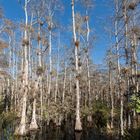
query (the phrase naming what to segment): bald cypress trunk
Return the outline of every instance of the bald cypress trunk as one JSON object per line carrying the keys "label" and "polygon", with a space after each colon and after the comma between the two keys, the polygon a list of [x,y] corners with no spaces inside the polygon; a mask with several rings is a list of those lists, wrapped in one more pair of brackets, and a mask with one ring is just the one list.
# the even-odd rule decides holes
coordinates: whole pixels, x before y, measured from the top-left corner
{"label": "bald cypress trunk", "polygon": [[75,130],[77,131],[81,131],[82,129],[82,127],[80,115],[80,96],[79,81],[79,76],[80,72],[79,74],[78,58],[78,48],[79,44],[77,40],[76,34],[75,23],[75,19],[74,4],[74,0],[71,1],[72,12],[72,16],[73,30],[73,35],[75,47],[75,61],[76,75],[76,115]]}
{"label": "bald cypress trunk", "polygon": [[[118,85],[118,97],[120,97],[120,126],[121,136],[125,135],[124,134],[124,126],[123,113],[124,106],[123,108],[124,105],[123,104],[123,92],[121,90],[121,84],[120,86],[122,79],[121,81],[121,77],[120,73],[121,75],[120,71],[121,71],[120,65],[120,61],[119,57],[120,59],[119,46],[118,31],[118,22],[116,18],[115,23],[115,36],[116,46],[117,60],[117,79],[119,84]],[[119,1],[117,0],[115,0],[115,5],[116,17],[118,16],[119,10]]]}
{"label": "bald cypress trunk", "polygon": [[17,134],[21,135],[25,135],[26,133],[26,115],[27,101],[28,85],[28,44],[29,46],[28,37],[27,31],[28,21],[28,17],[27,6],[29,2],[28,0],[25,0],[24,10],[25,14],[25,25],[26,27],[24,33],[24,58],[23,73],[23,85],[22,90],[23,88],[22,92],[23,92],[22,104],[21,115],[21,119],[19,128]]}
{"label": "bald cypress trunk", "polygon": [[[51,87],[53,86],[51,84],[52,84],[52,32],[51,29],[50,29],[50,31],[49,31],[49,83],[48,83],[48,105],[49,105],[49,102],[50,102],[49,99],[51,95]],[[50,24],[49,26],[51,26]],[[52,28],[50,27],[50,28]],[[50,23],[51,24],[51,23]]]}
{"label": "bald cypress trunk", "polygon": [[30,125],[30,130],[34,130],[38,129],[38,127],[36,119],[36,93],[38,89],[38,81],[35,81],[35,84],[33,96],[33,106],[32,113],[32,117]]}
{"label": "bald cypress trunk", "polygon": [[115,127],[113,126],[114,120],[114,101],[112,87],[112,77],[111,70],[111,66],[109,63],[109,91],[111,99],[111,128]]}

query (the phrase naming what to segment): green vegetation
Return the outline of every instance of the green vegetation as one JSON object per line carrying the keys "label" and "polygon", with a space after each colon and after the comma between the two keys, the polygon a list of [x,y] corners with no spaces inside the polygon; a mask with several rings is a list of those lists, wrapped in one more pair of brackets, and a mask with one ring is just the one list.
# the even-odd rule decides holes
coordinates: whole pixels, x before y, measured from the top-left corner
{"label": "green vegetation", "polygon": [[11,125],[16,122],[18,118],[17,119],[17,115],[16,112],[12,111],[7,111],[9,112],[2,112],[0,115],[0,124],[2,128],[6,128],[6,127]]}
{"label": "green vegetation", "polygon": [[107,106],[107,104],[102,102],[103,101],[98,100],[94,102],[93,107],[93,114],[94,122],[97,128],[103,128],[107,126],[107,122],[109,118],[110,114],[109,116],[110,112],[110,110]]}
{"label": "green vegetation", "polygon": [[137,113],[140,113],[140,96],[135,94],[136,95],[132,95],[131,98],[131,103],[130,104],[132,108],[136,110]]}

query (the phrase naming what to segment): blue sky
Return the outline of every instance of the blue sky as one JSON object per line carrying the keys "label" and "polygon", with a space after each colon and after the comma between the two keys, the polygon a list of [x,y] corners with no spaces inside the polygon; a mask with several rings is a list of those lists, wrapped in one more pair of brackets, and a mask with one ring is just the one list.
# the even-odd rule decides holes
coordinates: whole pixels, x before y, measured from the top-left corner
{"label": "blue sky", "polygon": [[[108,25],[109,19],[111,23],[111,19],[110,18],[113,14],[113,5],[112,0],[93,0],[94,2],[94,8],[90,10],[90,28],[91,26],[94,30],[95,36],[96,36],[96,40],[94,44],[94,48],[92,52],[91,52],[94,63],[99,64],[103,63],[103,61],[105,57],[106,51],[110,44],[111,44],[109,34],[105,29],[109,28],[109,23]],[[3,6],[4,13],[6,17],[15,21],[21,21],[23,18],[24,20],[24,15],[23,10],[21,6],[18,2],[18,0],[0,0],[0,4],[2,8]],[[71,23],[71,9],[70,0],[62,0],[65,8],[60,20],[62,19],[62,23],[65,24],[63,25]],[[74,10],[82,12],[82,8],[77,6],[78,7]]]}

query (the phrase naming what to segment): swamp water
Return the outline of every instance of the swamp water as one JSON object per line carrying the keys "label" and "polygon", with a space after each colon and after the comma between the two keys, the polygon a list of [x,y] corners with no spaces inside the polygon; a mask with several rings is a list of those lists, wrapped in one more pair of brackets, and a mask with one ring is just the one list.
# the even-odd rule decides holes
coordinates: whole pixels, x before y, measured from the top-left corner
{"label": "swamp water", "polygon": [[29,132],[26,136],[22,137],[16,137],[12,134],[14,134],[14,129],[5,129],[0,132],[0,140],[117,140],[117,138],[110,137],[104,134],[105,133],[98,132],[100,131],[93,129],[95,128],[90,128],[86,129],[81,132],[74,132],[74,129],[72,128],[65,128],[58,127],[54,128],[46,126],[47,127],[42,128],[42,130],[35,131]]}

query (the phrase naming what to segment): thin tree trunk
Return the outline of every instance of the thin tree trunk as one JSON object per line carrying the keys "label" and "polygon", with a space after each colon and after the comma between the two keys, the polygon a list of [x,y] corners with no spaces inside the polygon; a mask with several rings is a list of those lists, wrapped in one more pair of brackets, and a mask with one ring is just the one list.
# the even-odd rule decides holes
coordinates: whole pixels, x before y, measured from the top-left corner
{"label": "thin tree trunk", "polygon": [[[117,75],[118,79],[118,84],[119,82],[118,89],[118,97],[120,97],[120,108],[121,106],[120,115],[120,124],[121,134],[123,137],[124,133],[124,127],[123,112],[123,93],[120,88],[121,81],[120,70],[120,63],[119,56],[120,58],[119,49],[118,32],[118,22],[116,18],[115,22],[115,35],[116,45],[117,59],[117,63],[118,77]],[[119,3],[118,0],[115,0],[115,7],[116,13],[116,17],[118,16],[119,8],[118,7]]]}
{"label": "thin tree trunk", "polygon": [[64,68],[65,66],[64,71],[64,77],[63,90],[62,99],[62,103],[64,103],[65,97],[65,92],[66,88],[65,90],[66,86],[66,63],[65,65]]}
{"label": "thin tree trunk", "polygon": [[50,96],[51,92],[51,85],[52,81],[51,83],[52,79],[52,33],[50,28],[49,35],[49,64],[50,62],[49,71],[49,79],[48,92],[48,106],[49,104],[49,99],[51,95]]}
{"label": "thin tree trunk", "polygon": [[79,81],[79,73],[78,58],[78,43],[76,46],[77,39],[76,34],[75,23],[75,19],[74,4],[74,0],[71,1],[72,11],[72,15],[73,29],[73,33],[75,48],[75,60],[76,74],[76,115],[75,130],[77,131],[81,131],[82,129],[82,127],[80,115],[80,96]]}
{"label": "thin tree trunk", "polygon": [[[91,87],[90,74],[89,59],[89,47],[88,49],[89,45],[89,36],[90,32],[89,21],[87,17],[86,22],[87,33],[86,36],[86,45],[87,49],[86,47],[87,51],[86,56],[87,68],[87,72],[88,86],[88,105],[90,109],[91,101]],[[90,123],[92,120],[92,116],[90,115],[88,115],[87,119]],[[86,10],[86,15],[88,18],[88,10]]]}
{"label": "thin tree trunk", "polygon": [[[138,68],[137,55],[137,38],[135,32],[133,34],[133,38],[131,43],[132,47],[131,45],[132,49],[131,48],[132,52],[132,63],[131,61],[132,65],[132,79],[133,83],[132,83],[134,87],[135,87],[133,93],[134,91],[135,96],[139,91],[139,84],[137,76],[138,72]],[[133,116],[134,118],[134,125],[133,123],[135,129],[137,126],[136,116],[137,117],[136,109],[134,108]],[[135,14],[133,11],[133,27],[137,26],[135,24]]]}
{"label": "thin tree trunk", "polygon": [[111,68],[111,64],[109,67],[109,89],[111,100],[111,128],[113,128],[114,118],[114,101],[112,87],[112,81]]}
{"label": "thin tree trunk", "polygon": [[[40,119],[42,122],[43,112],[43,96],[42,83],[42,73],[41,73],[38,78],[39,82],[38,81],[39,86],[40,96]],[[42,50],[41,45],[41,41],[40,37],[41,39],[40,35],[41,36],[40,32],[40,28],[41,28],[39,24],[39,26],[38,33],[39,31],[38,36],[39,34],[38,45],[39,51],[38,56],[39,54],[38,58],[39,62],[39,66],[42,70],[43,69],[42,62]]]}
{"label": "thin tree trunk", "polygon": [[58,82],[59,68],[59,54],[60,40],[60,31],[59,33],[59,38],[58,42],[57,55],[57,71],[56,78],[55,91],[55,103],[57,99],[58,89]]}

